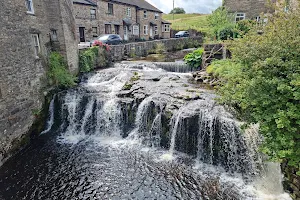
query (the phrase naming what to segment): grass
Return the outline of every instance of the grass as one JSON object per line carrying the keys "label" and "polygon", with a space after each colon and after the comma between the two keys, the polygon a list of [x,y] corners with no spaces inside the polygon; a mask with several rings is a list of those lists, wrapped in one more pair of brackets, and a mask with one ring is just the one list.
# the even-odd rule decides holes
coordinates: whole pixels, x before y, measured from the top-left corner
{"label": "grass", "polygon": [[164,14],[162,18],[172,23],[172,29],[177,30],[184,30],[193,29],[204,32],[208,32],[209,30],[209,26],[207,20],[207,16],[209,15],[199,14],[175,14],[174,17],[174,21],[173,18],[173,14]]}

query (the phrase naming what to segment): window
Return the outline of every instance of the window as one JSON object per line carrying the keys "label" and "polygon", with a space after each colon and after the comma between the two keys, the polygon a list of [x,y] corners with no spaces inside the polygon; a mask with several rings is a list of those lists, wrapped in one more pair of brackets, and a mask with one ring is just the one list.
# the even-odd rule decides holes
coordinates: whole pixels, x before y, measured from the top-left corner
{"label": "window", "polygon": [[32,0],[25,0],[26,8],[27,6],[27,11],[28,13],[32,13],[33,15],[34,11],[33,4]]}
{"label": "window", "polygon": [[163,32],[170,32],[170,25],[168,24],[164,24],[163,28]]}
{"label": "window", "polygon": [[98,35],[98,31],[97,27],[92,27],[92,31],[93,37],[97,37]]}
{"label": "window", "polygon": [[126,11],[126,15],[129,17],[131,17],[131,8],[127,8]]}
{"label": "window", "polygon": [[32,41],[34,49],[34,54],[37,58],[38,56],[38,55],[40,52],[40,47],[39,38],[38,34],[32,34]]}
{"label": "window", "polygon": [[115,25],[114,27],[115,31],[115,34],[120,34],[120,26],[119,25]]}
{"label": "window", "polygon": [[158,26],[155,26],[154,29],[154,34],[157,35],[158,35]]}
{"label": "window", "polygon": [[147,17],[147,12],[148,11],[144,10],[144,16],[145,20]]}
{"label": "window", "polygon": [[96,19],[96,9],[90,9],[91,20],[92,19]]}
{"label": "window", "polygon": [[158,20],[159,18],[159,14],[157,13],[155,13],[155,20]]}
{"label": "window", "polygon": [[58,41],[57,32],[56,30],[51,30],[51,40],[54,41]]}
{"label": "window", "polygon": [[105,34],[111,34],[112,30],[111,29],[111,25],[110,24],[106,24],[105,27]]}
{"label": "window", "polygon": [[135,25],[133,27],[133,35],[139,35],[139,26]]}
{"label": "window", "polygon": [[113,9],[113,4],[109,3],[108,4],[108,13],[109,15],[113,15],[114,14]]}
{"label": "window", "polygon": [[235,19],[236,22],[240,21],[245,19],[245,13],[237,13]]}
{"label": "window", "polygon": [[148,35],[148,25],[144,25],[143,30],[144,35]]}

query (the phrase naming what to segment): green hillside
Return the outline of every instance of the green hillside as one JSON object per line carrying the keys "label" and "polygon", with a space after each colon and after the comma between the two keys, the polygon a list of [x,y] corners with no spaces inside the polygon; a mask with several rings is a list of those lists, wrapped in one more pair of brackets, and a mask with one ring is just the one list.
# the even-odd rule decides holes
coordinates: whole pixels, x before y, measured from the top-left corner
{"label": "green hillside", "polygon": [[174,21],[173,18],[173,14],[164,14],[163,17],[163,19],[170,21],[172,24],[172,28],[176,30],[186,30],[192,28],[190,29],[195,29],[200,31],[207,32],[209,28],[208,26],[207,17],[209,15],[197,14],[175,14],[174,17]]}

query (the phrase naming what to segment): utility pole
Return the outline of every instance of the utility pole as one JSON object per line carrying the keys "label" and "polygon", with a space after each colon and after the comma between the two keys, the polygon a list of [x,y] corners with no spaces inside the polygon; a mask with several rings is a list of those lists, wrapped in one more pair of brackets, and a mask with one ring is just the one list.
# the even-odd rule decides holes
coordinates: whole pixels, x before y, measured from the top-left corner
{"label": "utility pole", "polygon": [[175,2],[175,0],[173,0],[173,21],[174,19],[174,10],[175,6],[174,8]]}

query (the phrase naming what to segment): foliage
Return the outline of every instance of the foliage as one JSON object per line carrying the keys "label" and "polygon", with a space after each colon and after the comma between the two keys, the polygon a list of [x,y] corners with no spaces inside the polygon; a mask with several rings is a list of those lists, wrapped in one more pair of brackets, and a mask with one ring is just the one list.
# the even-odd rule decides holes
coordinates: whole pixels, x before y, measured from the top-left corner
{"label": "foliage", "polygon": [[98,57],[99,51],[99,47],[95,46],[88,49],[83,51],[84,52],[80,52],[79,59],[79,64],[80,72],[89,72],[93,70],[95,66],[97,55]]}
{"label": "foliage", "polygon": [[162,43],[157,43],[155,46],[155,53],[157,54],[161,54],[165,52],[166,50],[165,49],[165,45]]}
{"label": "foliage", "polygon": [[273,160],[280,161],[287,160],[289,165],[299,169],[300,159],[300,53],[300,28],[299,24],[300,18],[300,9],[298,9],[287,13],[281,12],[276,12],[266,25],[262,29],[263,35],[258,35],[257,30],[252,29],[243,37],[232,42],[231,49],[233,60],[215,61],[207,70],[220,78],[223,85],[217,90],[222,97],[220,101],[235,108],[239,113],[241,119],[251,123],[260,123],[260,130],[264,137],[264,143],[261,150],[268,155]]}
{"label": "foliage", "polygon": [[186,13],[184,9],[179,7],[175,7],[177,8],[172,9],[170,13],[171,14],[185,14]]}
{"label": "foliage", "polygon": [[204,49],[202,48],[200,48],[196,50],[191,53],[187,54],[184,58],[184,60],[189,66],[194,67],[196,68],[201,66],[202,62],[202,55],[204,51]]}
{"label": "foliage", "polygon": [[[221,6],[222,7],[217,8],[212,14],[207,17],[208,23],[211,28],[211,34],[213,34],[218,40],[219,38],[219,33],[222,32],[223,36],[224,37],[228,32],[228,31],[232,31],[235,25],[234,22],[234,17],[231,13],[230,15],[228,11],[225,7]],[[226,34],[224,34],[225,32]]]}
{"label": "foliage", "polygon": [[70,87],[76,85],[77,78],[68,71],[68,67],[66,62],[63,56],[56,52],[52,52],[49,57],[49,65],[48,74],[47,74],[53,84],[58,87],[63,87],[65,88]]}
{"label": "foliage", "polygon": [[97,40],[93,42],[95,43],[92,44],[93,47],[98,46],[99,48],[103,48],[107,51],[110,51],[111,49],[111,47],[107,44],[105,44],[100,41]]}

